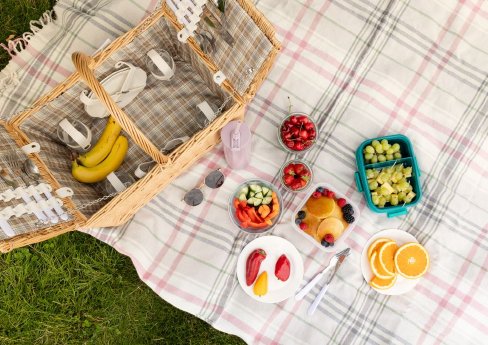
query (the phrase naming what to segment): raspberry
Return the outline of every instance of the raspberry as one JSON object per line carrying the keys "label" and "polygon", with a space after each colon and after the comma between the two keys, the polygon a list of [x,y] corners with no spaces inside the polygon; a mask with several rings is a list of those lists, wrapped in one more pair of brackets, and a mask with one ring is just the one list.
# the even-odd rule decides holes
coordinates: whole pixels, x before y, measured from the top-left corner
{"label": "raspberry", "polygon": [[320,193],[316,191],[312,194],[313,199],[314,198],[316,198],[316,199],[321,197],[321,193]]}
{"label": "raspberry", "polygon": [[303,230],[305,230],[309,227],[308,226],[305,222],[301,222],[299,225],[299,227]]}
{"label": "raspberry", "polygon": [[340,208],[343,208],[347,203],[347,201],[343,198],[339,198],[341,199],[338,199],[337,203]]}
{"label": "raspberry", "polygon": [[330,192],[328,190],[324,188],[322,192],[323,197],[324,196],[328,196],[326,195]]}
{"label": "raspberry", "polygon": [[348,214],[353,215],[354,213],[353,207],[349,204],[346,204],[343,208],[342,206],[342,211],[344,214]]}
{"label": "raspberry", "polygon": [[329,233],[324,236],[324,240],[328,242],[329,243],[334,243],[335,241],[334,236],[331,234]]}
{"label": "raspberry", "polygon": [[330,191],[328,191],[326,196],[329,198],[334,198],[335,194],[334,192]]}
{"label": "raspberry", "polygon": [[346,212],[343,217],[346,222],[350,224],[354,222],[355,220],[354,216],[351,214],[347,214]]}

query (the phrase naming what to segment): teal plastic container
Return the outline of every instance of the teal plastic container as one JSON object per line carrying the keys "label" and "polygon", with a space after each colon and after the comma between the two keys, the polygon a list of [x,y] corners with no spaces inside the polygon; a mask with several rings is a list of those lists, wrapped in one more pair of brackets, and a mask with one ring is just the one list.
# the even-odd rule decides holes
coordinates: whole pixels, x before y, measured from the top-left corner
{"label": "teal plastic container", "polygon": [[[365,140],[356,151],[356,162],[358,171],[355,174],[355,179],[358,190],[364,194],[368,206],[374,213],[386,213],[389,218],[407,214],[409,208],[414,206],[419,203],[422,197],[421,185],[419,180],[421,175],[411,142],[405,135],[398,134],[386,136]],[[402,163],[405,167],[412,166],[412,175],[410,178],[410,182],[416,195],[411,203],[403,205],[379,207],[373,204],[366,176],[366,169],[380,169]],[[366,146],[371,144],[374,139],[380,141],[384,139],[388,140],[389,144],[399,143],[400,147],[400,151],[402,155],[401,159],[370,164],[365,164],[363,151]]]}

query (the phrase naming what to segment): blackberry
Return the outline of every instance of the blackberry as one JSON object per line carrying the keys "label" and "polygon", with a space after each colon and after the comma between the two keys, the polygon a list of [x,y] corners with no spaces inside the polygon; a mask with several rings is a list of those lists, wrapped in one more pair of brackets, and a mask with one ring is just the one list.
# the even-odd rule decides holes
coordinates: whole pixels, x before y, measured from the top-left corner
{"label": "blackberry", "polygon": [[323,193],[324,189],[323,187],[319,187],[315,190],[318,191],[316,192]]}
{"label": "blackberry", "polygon": [[300,219],[304,219],[306,216],[306,212],[302,210],[297,213],[297,218]]}
{"label": "blackberry", "polygon": [[346,206],[345,204],[343,208],[342,206],[342,211],[344,214],[348,214],[353,215],[354,213],[354,211],[352,205],[348,204],[346,204]]}
{"label": "blackberry", "polygon": [[298,218],[295,219],[295,224],[299,225],[302,221],[302,219]]}
{"label": "blackberry", "polygon": [[346,222],[350,224],[354,222],[355,220],[354,216],[351,214],[345,213],[343,217]]}

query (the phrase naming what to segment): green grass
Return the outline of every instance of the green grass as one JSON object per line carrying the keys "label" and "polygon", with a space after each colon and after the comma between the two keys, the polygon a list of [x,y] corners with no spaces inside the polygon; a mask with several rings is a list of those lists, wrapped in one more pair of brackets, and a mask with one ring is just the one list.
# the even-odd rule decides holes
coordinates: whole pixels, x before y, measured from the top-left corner
{"label": "green grass", "polygon": [[[110,247],[86,234],[76,232],[66,234],[45,242],[16,250],[7,254],[0,255],[0,344],[50,344],[131,344],[244,344],[239,338],[219,332],[203,321],[173,307],[161,299],[140,280],[130,260]],[[18,35],[29,29],[29,20],[36,19],[47,9],[52,8],[53,0],[0,0],[0,37],[2,41],[11,34]],[[0,57],[0,70],[8,61],[8,55],[1,52]]]}

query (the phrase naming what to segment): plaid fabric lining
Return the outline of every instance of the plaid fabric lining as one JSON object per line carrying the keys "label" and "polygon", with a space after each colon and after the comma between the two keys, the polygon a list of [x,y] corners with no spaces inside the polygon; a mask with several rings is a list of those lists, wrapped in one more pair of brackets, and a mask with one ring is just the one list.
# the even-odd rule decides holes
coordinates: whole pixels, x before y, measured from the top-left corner
{"label": "plaid fabric lining", "polygon": [[[216,41],[216,48],[214,53],[208,54],[214,62],[242,95],[247,89],[250,83],[243,83],[240,81],[246,77],[246,72],[250,67],[254,68],[253,76],[248,80],[253,80],[255,75],[258,71],[271,51],[273,47],[271,43],[242,7],[234,0],[230,0],[226,2],[227,31],[234,39],[234,43],[232,47],[219,38],[218,34],[214,34]],[[210,26],[205,24],[205,21],[200,21],[198,33],[200,29],[211,30]]]}
{"label": "plaid fabric lining", "polygon": [[[199,131],[197,116],[201,116],[196,105],[204,100],[220,108],[228,96],[213,82],[211,73],[187,45],[178,42],[176,36],[176,30],[163,19],[137,37],[130,43],[120,49],[104,62],[96,71],[97,78],[101,80],[113,72],[115,63],[119,61],[126,61],[145,69],[145,53],[151,49],[165,49],[175,58],[176,68],[174,77],[168,82],[157,80],[149,73],[146,88],[124,110],[148,138],[158,147],[163,148],[172,139],[184,136],[191,136]],[[21,129],[28,135],[31,140],[39,142],[43,149],[40,155],[60,184],[71,188],[76,192],[72,200],[79,207],[95,200],[106,194],[103,187],[104,182],[91,185],[80,183],[71,177],[71,151],[56,137],[57,124],[64,118],[77,119],[90,127],[94,138],[99,138],[107,120],[94,119],[87,115],[79,98],[81,91],[87,88],[83,83],[79,82],[41,109],[21,125]],[[129,151],[119,171],[132,176],[138,164],[152,159],[129,139]],[[86,216],[92,216],[107,201],[101,201],[82,210]]]}
{"label": "plaid fabric lining", "polygon": [[[25,186],[25,184],[21,177],[10,170],[7,162],[7,156],[14,155],[21,159],[27,159],[27,157],[10,136],[3,127],[0,127],[0,166],[6,170],[14,181],[20,186]],[[46,227],[40,223],[35,215],[25,215],[19,218],[15,217],[8,220],[8,222],[16,235],[36,231]],[[0,208],[5,208],[9,206],[14,207],[25,202],[21,199],[14,199],[7,202],[3,201],[0,201]],[[0,181],[0,193],[12,188],[5,183],[2,178]],[[11,237],[0,230],[0,240],[1,240]],[[25,174],[24,178],[29,182],[28,178]],[[33,185],[36,182],[31,181]],[[41,178],[39,182],[43,182]]]}

